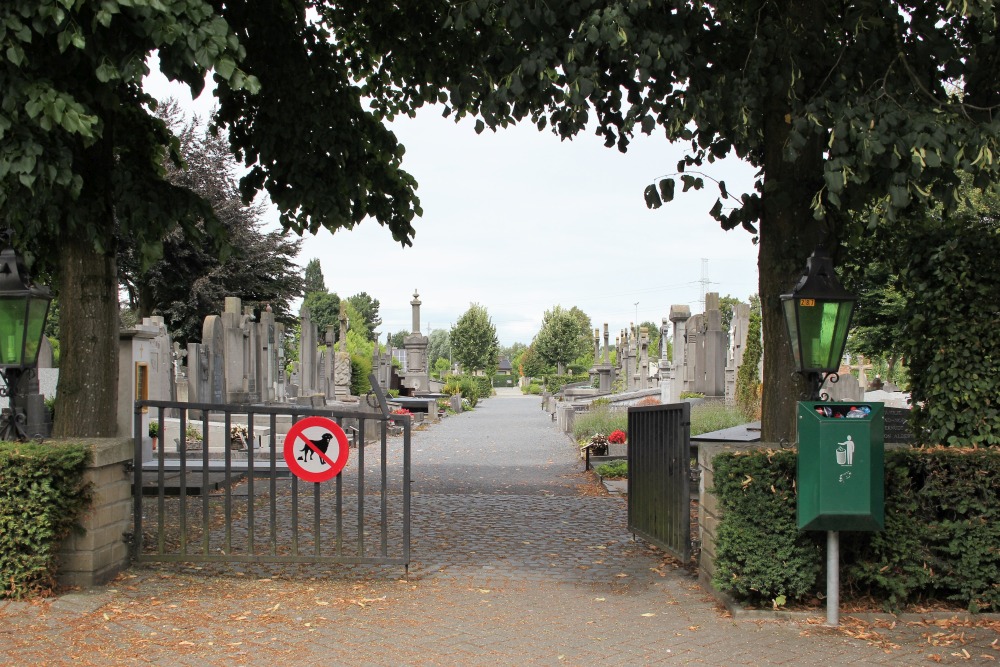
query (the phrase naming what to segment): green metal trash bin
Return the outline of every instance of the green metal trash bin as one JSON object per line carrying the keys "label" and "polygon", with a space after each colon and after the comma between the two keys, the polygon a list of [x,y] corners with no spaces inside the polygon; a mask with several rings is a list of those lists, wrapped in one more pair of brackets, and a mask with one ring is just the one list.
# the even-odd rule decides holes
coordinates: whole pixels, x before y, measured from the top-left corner
{"label": "green metal trash bin", "polygon": [[829,402],[798,402],[797,522],[799,530],[848,531],[878,531],[884,529],[884,435],[883,404],[872,402],[845,403]]}

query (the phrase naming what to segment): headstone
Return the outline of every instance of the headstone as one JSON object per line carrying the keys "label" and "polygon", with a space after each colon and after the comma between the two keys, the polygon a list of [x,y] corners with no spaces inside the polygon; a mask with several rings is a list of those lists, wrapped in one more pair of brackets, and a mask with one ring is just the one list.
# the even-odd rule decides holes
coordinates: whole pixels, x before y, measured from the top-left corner
{"label": "headstone", "polygon": [[916,438],[913,430],[909,422],[912,413],[909,409],[892,407],[883,407],[884,431],[884,442],[887,444],[916,444]]}
{"label": "headstone", "polygon": [[318,362],[317,335],[316,325],[312,321],[308,307],[303,305],[300,311],[301,322],[300,327],[300,355],[298,384],[299,388],[298,397],[309,397],[318,390],[317,366]]}
{"label": "headstone", "polygon": [[691,316],[689,307],[685,305],[672,305],[669,312],[669,319],[673,324],[673,380],[671,384],[669,399],[665,398],[664,403],[670,404],[679,402],[681,392],[690,390],[687,379],[688,354],[687,339],[687,323]]}
{"label": "headstone", "polygon": [[207,362],[206,393],[202,399],[206,402],[220,404],[226,402],[226,394],[225,343],[225,336],[221,316],[211,315],[206,317],[203,323],[202,344],[205,350]]}
{"label": "headstone", "polygon": [[696,314],[688,321],[686,329],[688,354],[686,358],[686,379],[687,391],[705,393],[705,350],[701,343],[701,339],[704,332],[704,314]]}
{"label": "headstone", "polygon": [[599,382],[599,391],[602,393],[611,393],[613,383],[612,372],[612,366],[610,362],[609,339],[609,327],[608,323],[604,323],[603,328],[603,338],[604,346],[602,363],[598,366]]}
{"label": "headstone", "polygon": [[858,371],[858,379],[859,385],[863,392],[868,386],[867,371],[873,369],[873,367],[870,363],[866,364],[865,359],[863,355],[859,355],[857,364],[850,366],[852,371]]}
{"label": "headstone", "polygon": [[705,302],[705,331],[702,342],[704,349],[704,375],[705,381],[703,392],[706,397],[723,397],[725,392],[726,345],[725,340],[726,336],[721,327],[721,314],[719,310],[719,293],[706,293]]}
{"label": "headstone", "polygon": [[648,353],[649,341],[649,335],[647,327],[641,327],[639,331],[638,344],[638,367],[639,375],[637,389],[644,390],[649,388],[649,357]]}
{"label": "headstone", "polygon": [[736,380],[739,370],[742,365],[749,325],[750,305],[742,303],[736,303],[732,308],[732,316],[729,337],[729,350],[726,367],[726,391],[725,396],[727,404],[731,405],[735,403]]}
{"label": "headstone", "polygon": [[857,378],[850,374],[839,376],[839,378],[835,383],[830,378],[822,385],[821,394],[829,395],[829,400],[841,402],[860,402],[864,398],[864,393],[859,384]]}

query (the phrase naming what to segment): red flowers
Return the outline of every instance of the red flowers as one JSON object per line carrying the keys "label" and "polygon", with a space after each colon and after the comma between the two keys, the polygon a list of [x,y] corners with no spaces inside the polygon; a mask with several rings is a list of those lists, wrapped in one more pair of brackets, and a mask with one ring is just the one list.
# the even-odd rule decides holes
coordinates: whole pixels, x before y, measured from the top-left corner
{"label": "red flowers", "polygon": [[608,442],[615,444],[624,444],[627,439],[627,435],[624,431],[620,430],[613,430],[608,437]]}
{"label": "red flowers", "polygon": [[398,415],[408,415],[412,414],[411,411],[405,408],[398,408],[394,410],[393,410],[391,414]]}

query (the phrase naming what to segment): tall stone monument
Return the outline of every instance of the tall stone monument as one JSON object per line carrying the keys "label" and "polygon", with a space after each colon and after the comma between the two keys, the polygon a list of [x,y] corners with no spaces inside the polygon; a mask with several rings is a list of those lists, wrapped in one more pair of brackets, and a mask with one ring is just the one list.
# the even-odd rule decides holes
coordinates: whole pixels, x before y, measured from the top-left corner
{"label": "tall stone monument", "polygon": [[333,398],[337,400],[344,400],[350,396],[352,375],[350,354],[347,349],[347,333],[349,329],[349,319],[346,313],[345,306],[342,301],[339,316],[340,330],[338,343],[335,349],[332,340],[332,327],[330,334],[329,358],[332,362],[333,374],[331,387],[333,391]]}
{"label": "tall stone monument", "polygon": [[407,387],[413,394],[429,392],[429,375],[427,357],[428,338],[420,334],[420,309],[421,303],[418,292],[415,290],[411,303],[412,311],[412,333],[404,338],[404,347],[406,351],[406,371],[403,380],[403,386]]}

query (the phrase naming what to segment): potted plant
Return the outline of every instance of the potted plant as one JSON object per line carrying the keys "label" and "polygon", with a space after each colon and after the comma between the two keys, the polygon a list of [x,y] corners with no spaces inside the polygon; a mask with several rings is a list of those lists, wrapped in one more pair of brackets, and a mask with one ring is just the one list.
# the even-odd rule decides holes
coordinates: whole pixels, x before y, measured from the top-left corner
{"label": "potted plant", "polygon": [[608,438],[608,442],[612,444],[625,444],[627,440],[627,434],[623,431],[619,429],[616,429],[609,434]]}
{"label": "potted plant", "polygon": [[152,443],[152,449],[153,451],[157,450],[158,442],[159,425],[158,421],[149,421],[148,434],[151,439]]}
{"label": "potted plant", "polygon": [[187,450],[201,449],[203,442],[203,434],[194,426],[188,423],[185,433],[185,446]]}
{"label": "potted plant", "polygon": [[584,450],[584,454],[588,449],[591,456],[606,456],[608,453],[609,438],[603,434],[597,433],[592,436],[589,441],[581,446],[581,450]]}
{"label": "potted plant", "polygon": [[[391,413],[391,415],[398,416],[407,416],[412,414],[410,410],[401,407],[394,409]],[[390,418],[390,425],[395,425],[395,420]]]}

